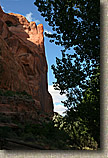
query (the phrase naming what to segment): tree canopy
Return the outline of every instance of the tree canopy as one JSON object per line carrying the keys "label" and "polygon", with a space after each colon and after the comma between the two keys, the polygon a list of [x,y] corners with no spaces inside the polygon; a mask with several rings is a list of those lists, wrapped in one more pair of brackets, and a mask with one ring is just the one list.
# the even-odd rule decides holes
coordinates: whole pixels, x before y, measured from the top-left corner
{"label": "tree canopy", "polygon": [[54,32],[53,34],[45,34],[49,37],[52,38],[51,42],[55,42],[55,44],[64,46],[65,49],[68,49],[73,46],[78,46],[74,49],[77,50],[77,54],[80,55],[80,59],[81,61],[88,58],[89,59],[95,59],[98,63],[99,61],[99,54],[98,56],[99,49],[100,31],[99,33],[100,25],[100,1],[98,0],[93,1],[91,0],[64,0],[66,1],[58,0],[36,0],[35,4],[38,8],[38,9],[41,13],[41,14],[52,28]]}
{"label": "tree canopy", "polygon": [[[67,97],[67,100],[63,102],[64,106],[68,107],[67,116],[66,116],[69,120],[73,120],[71,125],[74,125],[74,121],[82,120],[83,120],[83,125],[87,127],[90,133],[99,144],[99,137],[100,121],[99,117],[100,107],[100,98],[99,100],[100,92],[100,34],[100,0],[63,0],[36,0],[35,4],[38,8],[41,14],[52,28],[53,32],[52,34],[46,34],[47,37],[49,37],[50,41],[56,43],[54,44],[63,46],[63,50],[61,50],[62,54],[62,59],[56,58],[56,65],[52,65],[53,72],[55,76],[56,80],[54,84],[55,89],[59,90],[61,95],[65,93]],[[69,49],[73,48],[75,51],[70,53]],[[69,125],[68,119],[66,119],[68,124]]]}
{"label": "tree canopy", "polygon": [[[67,94],[68,100],[72,97],[75,92],[79,97],[79,90],[81,90],[87,83],[93,72],[93,69],[100,65],[100,57],[99,53],[100,49],[100,9],[100,1],[98,0],[93,1],[91,0],[67,0],[63,1],[59,0],[36,0],[35,4],[38,8],[38,9],[41,13],[41,14],[52,28],[54,32],[53,34],[46,34],[50,39],[51,42],[55,42],[55,44],[64,46],[64,50],[62,50],[62,59],[60,59],[56,58],[56,66],[52,66],[53,71],[57,80],[58,81],[54,83],[55,88],[60,90],[61,94],[65,92]],[[66,50],[71,48],[73,47],[75,51],[75,53],[68,54],[70,53],[66,54]],[[79,100],[75,97],[72,99],[74,103],[75,98]],[[68,97],[70,95],[71,93],[71,97]]]}

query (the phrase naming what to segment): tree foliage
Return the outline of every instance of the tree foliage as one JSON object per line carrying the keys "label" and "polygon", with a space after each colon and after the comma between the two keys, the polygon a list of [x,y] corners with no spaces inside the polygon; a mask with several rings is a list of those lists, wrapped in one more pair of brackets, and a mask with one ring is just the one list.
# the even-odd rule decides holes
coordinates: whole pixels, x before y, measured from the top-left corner
{"label": "tree foliage", "polygon": [[[50,38],[50,42],[54,42],[57,45],[63,46],[62,55],[62,59],[56,58],[56,65],[52,65],[53,72],[55,76],[56,80],[54,84],[55,89],[59,90],[61,95],[65,93],[68,99],[63,102],[64,106],[68,107],[66,118],[67,128],[69,124],[74,125],[74,122],[81,120],[83,120],[83,127],[86,127],[88,130],[90,135],[99,143],[99,135],[100,121],[99,117],[100,111],[100,102],[99,98],[100,94],[100,90],[99,86],[100,82],[100,0],[64,0],[66,1],[60,0],[36,0],[35,4],[38,8],[41,14],[52,28],[53,32],[52,34],[46,34],[46,36]],[[68,50],[72,48],[76,51],[69,53]]]}
{"label": "tree foliage", "polygon": [[89,133],[91,133],[91,135],[97,142],[99,147],[100,145],[100,72],[98,67],[97,69],[95,69],[90,81],[89,82],[87,90],[84,93],[83,98],[80,104],[78,105],[77,106],[76,110],[78,114],[79,117],[83,119],[84,123],[85,123],[89,130]]}
{"label": "tree foliage", "polygon": [[[54,84],[55,89],[59,89],[61,94],[66,93],[68,99],[65,103],[64,101],[64,105],[69,106],[74,105],[77,99],[78,102],[80,98],[81,100],[82,92],[81,93],[82,86],[85,90],[85,85],[87,85],[87,80],[91,77],[93,70],[96,67],[100,65],[100,57],[99,53],[100,47],[100,16],[100,1],[98,0],[93,1],[91,0],[68,0],[64,1],[58,0],[36,0],[35,4],[38,8],[38,9],[41,13],[41,14],[52,28],[54,32],[53,34],[46,34],[51,40],[51,42],[56,42],[54,43],[60,45],[64,46],[64,52],[62,49],[62,59],[60,59],[56,58],[56,66],[52,65],[52,67],[55,77],[57,80]],[[71,54],[67,53],[66,55],[66,50],[72,48],[70,47],[74,47],[75,53],[72,52]]]}
{"label": "tree foliage", "polygon": [[[68,48],[72,47],[74,45],[85,45],[85,43],[88,45],[90,46],[91,41],[95,39],[99,39],[95,35],[99,36],[99,33],[93,30],[98,30],[99,26],[99,8],[100,2],[99,0],[95,1],[89,0],[64,0],[66,1],[58,0],[36,0],[35,4],[38,8],[38,9],[41,13],[42,16],[46,18],[45,19],[55,32],[51,35],[48,37],[55,38],[55,42],[60,42],[55,44],[60,44]],[[86,39],[86,40],[84,44],[84,39]],[[94,45],[97,45],[95,42]],[[90,39],[89,37],[90,34]],[[93,50],[93,45],[92,48]]]}
{"label": "tree foliage", "polygon": [[67,133],[69,137],[68,140],[68,144],[70,145],[67,145],[73,148],[71,149],[78,149],[83,150],[81,149],[85,150],[87,149],[90,150],[97,149],[97,143],[94,139],[90,133],[88,128],[83,120],[83,119],[78,116],[74,118],[72,114],[75,114],[73,115],[78,115],[77,111],[76,114],[75,113],[74,111],[73,113],[73,109],[69,109],[71,110],[66,112],[69,113],[63,117],[64,116],[56,115],[54,117],[54,126],[60,130],[61,131],[65,130],[65,133]]}
{"label": "tree foliage", "polygon": [[54,32],[53,34],[48,34],[46,33],[47,36],[53,39],[51,42],[55,42],[55,44],[58,44],[64,46],[66,50],[67,49],[71,48],[73,46],[78,46],[74,49],[77,50],[77,54],[80,55],[80,61],[84,60],[84,58],[89,60],[90,59],[94,60],[95,59],[98,63],[99,61],[99,57],[98,52],[99,54],[99,49],[100,31],[99,33],[100,25],[100,1],[98,0],[93,1],[91,0],[64,0],[66,1],[58,0],[36,0],[35,4],[38,8],[38,9],[41,13],[41,14],[52,28]]}

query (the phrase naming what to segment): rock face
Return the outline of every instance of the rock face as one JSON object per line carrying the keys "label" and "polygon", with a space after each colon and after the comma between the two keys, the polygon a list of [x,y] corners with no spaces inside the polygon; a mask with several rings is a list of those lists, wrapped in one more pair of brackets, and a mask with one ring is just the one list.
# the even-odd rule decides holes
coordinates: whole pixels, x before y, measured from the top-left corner
{"label": "rock face", "polygon": [[43,30],[43,26],[42,24],[36,25],[35,22],[28,22],[26,18],[24,16],[17,14],[10,13],[8,14],[4,13],[0,6],[0,89],[10,90],[15,91],[25,91],[32,96],[35,101],[40,109],[41,110],[48,113],[53,113],[53,105],[52,98],[48,91],[47,75],[47,71],[48,69],[45,54],[44,43]]}

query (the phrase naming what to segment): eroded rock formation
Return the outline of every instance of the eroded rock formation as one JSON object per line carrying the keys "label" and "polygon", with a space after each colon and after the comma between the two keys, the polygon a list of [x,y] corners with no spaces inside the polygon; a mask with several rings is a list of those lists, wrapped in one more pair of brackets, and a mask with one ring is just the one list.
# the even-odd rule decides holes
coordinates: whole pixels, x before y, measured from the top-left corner
{"label": "eroded rock formation", "polygon": [[19,14],[15,14],[11,13],[7,14],[2,11],[1,6],[0,8],[0,89],[10,90],[15,91],[25,91],[32,96],[36,103],[35,105],[39,107],[42,111],[50,113],[51,112],[53,112],[53,105],[52,98],[48,91],[47,74],[47,69],[48,71],[47,64],[45,54],[44,43],[43,30],[43,26],[42,24],[36,25],[35,22],[28,22],[26,18],[23,16]]}

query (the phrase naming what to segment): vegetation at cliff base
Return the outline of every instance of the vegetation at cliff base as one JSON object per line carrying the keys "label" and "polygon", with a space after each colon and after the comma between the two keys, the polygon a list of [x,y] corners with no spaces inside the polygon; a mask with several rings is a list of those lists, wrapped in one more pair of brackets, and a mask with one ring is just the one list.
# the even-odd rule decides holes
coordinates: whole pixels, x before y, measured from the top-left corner
{"label": "vegetation at cliff base", "polygon": [[32,99],[32,96],[25,91],[19,92],[21,91],[14,91],[8,90],[0,89],[0,96],[5,96],[9,97],[9,96],[13,97],[17,96],[16,97],[22,98],[25,99],[23,98],[28,99]]}
{"label": "vegetation at cliff base", "polygon": [[[42,149],[49,150],[95,150],[97,149],[97,143],[94,139],[89,133],[88,135],[88,128],[83,125],[83,122],[80,118],[78,121],[74,122],[73,126],[71,126],[71,121],[70,124],[66,125],[67,123],[66,118],[64,118],[60,115],[56,113],[54,116],[52,122],[51,120],[47,122],[46,123],[45,118],[43,122],[42,120],[40,124],[39,123],[35,124],[27,121],[23,124],[19,121],[16,121],[18,122],[14,124],[17,126],[10,127],[9,124],[9,123],[14,122],[12,123],[17,122],[11,118],[1,115],[0,116],[1,120],[0,121],[5,122],[3,121],[8,122],[8,124],[0,127],[0,140],[4,141],[4,146],[5,146],[10,149],[14,149],[14,145],[10,147],[8,143],[8,138],[10,141],[14,141],[19,144],[18,147],[18,149],[22,149],[21,146],[22,141],[25,145],[25,146],[32,145],[37,147],[37,150],[40,146]],[[2,145],[1,146],[3,149]]]}

